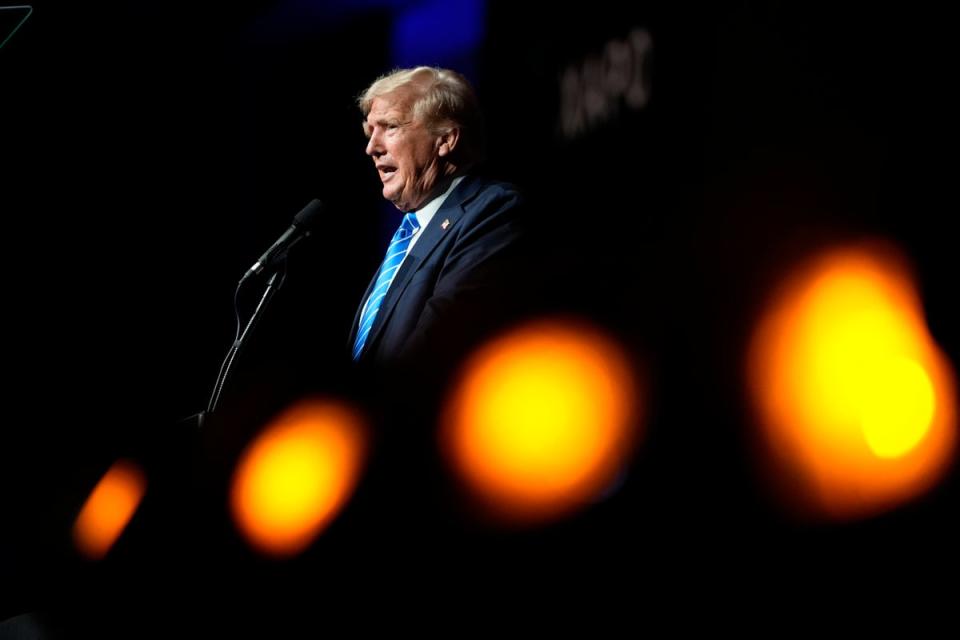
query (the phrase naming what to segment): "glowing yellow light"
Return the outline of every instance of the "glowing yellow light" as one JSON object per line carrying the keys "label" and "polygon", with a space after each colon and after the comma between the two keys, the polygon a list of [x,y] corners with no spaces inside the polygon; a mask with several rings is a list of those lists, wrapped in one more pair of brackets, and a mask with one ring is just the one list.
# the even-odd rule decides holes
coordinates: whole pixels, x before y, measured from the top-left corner
{"label": "glowing yellow light", "polygon": [[497,514],[518,522],[540,521],[562,515],[596,497],[615,477],[628,456],[634,439],[637,415],[636,386],[626,359],[610,340],[583,326],[544,322],[517,330],[483,347],[467,362],[461,382],[451,397],[441,434],[446,454],[466,486]]}
{"label": "glowing yellow light", "polygon": [[756,329],[750,350],[749,371],[751,390],[766,440],[787,485],[799,492],[792,496],[814,514],[837,518],[860,517],[886,509],[927,489],[950,460],[956,435],[952,371],[927,332],[919,299],[897,256],[888,248],[873,245],[828,253],[797,271],[772,303]]}
{"label": "glowing yellow light", "polygon": [[80,553],[92,559],[100,559],[104,557],[125,529],[140,503],[145,492],[146,480],[141,470],[131,462],[120,460],[113,464],[90,494],[75,522],[73,530],[74,541]]}
{"label": "glowing yellow light", "polygon": [[231,496],[232,513],[239,528],[253,546],[272,555],[287,556],[301,552],[336,515],[352,493],[360,471],[365,445],[362,425],[358,417],[347,408],[322,400],[309,400],[292,407],[272,422],[248,448],[236,467]]}
{"label": "glowing yellow light", "polygon": [[878,457],[895,458],[906,454],[922,440],[930,429],[935,413],[935,400],[933,386],[925,370],[915,361],[905,358],[895,358],[878,364],[878,368],[865,377],[869,381],[868,387],[872,393],[863,398],[861,410],[861,423],[867,443]]}

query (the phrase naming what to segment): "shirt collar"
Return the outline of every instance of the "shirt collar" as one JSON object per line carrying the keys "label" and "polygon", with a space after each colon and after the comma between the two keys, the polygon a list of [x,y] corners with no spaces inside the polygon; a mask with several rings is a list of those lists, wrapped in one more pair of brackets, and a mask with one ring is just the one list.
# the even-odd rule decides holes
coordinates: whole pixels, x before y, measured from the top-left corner
{"label": "shirt collar", "polygon": [[462,175],[455,178],[445,192],[432,200],[418,211],[416,213],[417,220],[420,228],[421,233],[440,208],[451,192],[458,186],[465,176]]}

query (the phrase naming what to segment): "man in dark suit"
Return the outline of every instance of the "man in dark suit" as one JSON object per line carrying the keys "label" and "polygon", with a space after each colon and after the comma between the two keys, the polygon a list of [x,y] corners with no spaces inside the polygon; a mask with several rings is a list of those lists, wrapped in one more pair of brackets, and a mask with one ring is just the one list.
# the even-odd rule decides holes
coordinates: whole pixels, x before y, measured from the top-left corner
{"label": "man in dark suit", "polygon": [[404,364],[434,370],[439,362],[451,365],[478,339],[504,322],[517,302],[517,283],[522,275],[523,241],[521,195],[510,185],[481,178],[472,172],[484,153],[483,122],[473,90],[459,73],[442,69],[423,67],[396,71],[375,81],[359,98],[368,143],[365,152],[371,157],[383,183],[383,196],[406,215],[366,293],[357,312],[350,339],[353,357],[357,362],[380,365]]}
{"label": "man in dark suit", "polygon": [[405,550],[394,561],[422,556],[411,548],[433,553],[459,540],[451,513],[450,479],[436,454],[435,429],[447,400],[448,383],[473,348],[526,313],[531,294],[528,235],[525,229],[525,207],[515,187],[478,176],[477,167],[484,154],[482,119],[473,90],[462,76],[449,70],[421,67],[397,71],[375,81],[359,98],[368,143],[366,149],[382,181],[382,195],[406,215],[362,299],[353,324],[349,345],[360,375],[360,393],[377,429],[375,459],[370,462],[364,488],[367,503],[378,507],[367,512],[372,520],[358,528],[359,549],[383,549],[383,531],[390,531],[394,548]]}

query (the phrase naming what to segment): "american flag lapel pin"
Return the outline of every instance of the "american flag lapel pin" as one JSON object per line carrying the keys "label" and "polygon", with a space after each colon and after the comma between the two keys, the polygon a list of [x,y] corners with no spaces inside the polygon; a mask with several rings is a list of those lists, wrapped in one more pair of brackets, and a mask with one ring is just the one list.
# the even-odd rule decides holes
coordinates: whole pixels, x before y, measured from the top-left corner
{"label": "american flag lapel pin", "polygon": [[446,230],[450,223],[449,219],[445,219],[441,224],[441,228],[444,230]]}

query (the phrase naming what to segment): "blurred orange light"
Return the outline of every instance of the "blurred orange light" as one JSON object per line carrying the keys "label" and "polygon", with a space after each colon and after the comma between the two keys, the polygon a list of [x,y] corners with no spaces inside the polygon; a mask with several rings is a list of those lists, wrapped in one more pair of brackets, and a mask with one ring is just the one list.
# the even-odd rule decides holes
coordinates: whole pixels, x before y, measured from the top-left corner
{"label": "blurred orange light", "polygon": [[146,484],[145,476],[139,468],[129,461],[119,460],[111,466],[90,494],[75,522],[73,530],[74,541],[79,552],[91,559],[98,560],[104,557],[122,533],[137,509],[145,492]]}
{"label": "blurred orange light", "polygon": [[232,513],[240,531],[255,548],[272,555],[289,556],[301,552],[337,514],[352,493],[360,472],[365,448],[364,431],[359,417],[347,407],[323,400],[308,400],[293,406],[273,421],[245,451],[235,470],[231,496]]}
{"label": "blurred orange light", "polygon": [[586,326],[554,322],[543,322],[518,329],[486,345],[467,362],[461,381],[451,397],[440,433],[444,451],[466,486],[496,515],[518,523],[532,523],[561,516],[599,496],[613,481],[625,463],[635,440],[638,414],[637,390],[627,359],[612,341]]}
{"label": "blurred orange light", "polygon": [[956,436],[954,380],[950,365],[928,334],[918,296],[900,259],[889,247],[873,245],[829,252],[799,269],[781,290],[756,328],[749,354],[749,383],[766,440],[785,486],[792,486],[798,503],[811,514],[836,519],[864,517],[890,508],[928,489],[950,461]]}

